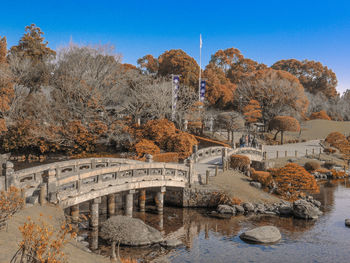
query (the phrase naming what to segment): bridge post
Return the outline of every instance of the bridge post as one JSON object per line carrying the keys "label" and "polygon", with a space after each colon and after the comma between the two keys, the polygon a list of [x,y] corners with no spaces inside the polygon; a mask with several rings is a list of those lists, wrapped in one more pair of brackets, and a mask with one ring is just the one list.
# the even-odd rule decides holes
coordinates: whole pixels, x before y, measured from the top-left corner
{"label": "bridge post", "polygon": [[204,184],[208,185],[209,183],[210,170],[206,170],[206,183]]}
{"label": "bridge post", "polygon": [[227,156],[228,152],[226,147],[222,149],[222,164],[224,164],[224,160]]}
{"label": "bridge post", "polygon": [[110,194],[107,196],[108,208],[108,214],[109,216],[113,216],[114,215],[116,211],[115,198],[115,194]]}
{"label": "bridge post", "polygon": [[153,156],[150,154],[146,154],[146,162],[150,163],[153,162]]}
{"label": "bridge post", "polygon": [[47,197],[47,185],[46,183],[42,183],[40,186],[39,198],[39,202],[42,207],[45,203],[46,205]]}
{"label": "bridge post", "polygon": [[90,204],[90,223],[91,227],[98,227],[99,223],[99,205],[101,202],[101,198],[99,197],[94,199],[93,199]]}
{"label": "bridge post", "polygon": [[79,208],[79,204],[77,204],[72,206],[71,206],[70,210],[72,221],[73,224],[77,224],[79,220],[79,215],[80,211]]}
{"label": "bridge post", "polygon": [[277,149],[276,154],[276,159],[280,158],[279,157],[279,151]]}
{"label": "bridge post", "polygon": [[139,211],[141,212],[145,212],[146,195],[146,190],[144,189],[143,189],[139,191]]}
{"label": "bridge post", "polygon": [[55,203],[58,201],[57,198],[57,181],[56,174],[59,169],[55,170],[56,169],[51,169],[46,172],[47,181],[47,185],[48,189],[47,188],[48,194],[48,199],[50,203]]}
{"label": "bridge post", "polygon": [[126,196],[125,213],[126,216],[132,217],[133,209],[133,196],[135,192],[135,190],[129,190],[129,192]]}
{"label": "bridge post", "polygon": [[192,153],[197,153],[198,151],[198,145],[193,145],[192,151],[194,152]]}
{"label": "bridge post", "polygon": [[295,152],[295,157],[297,157],[297,149]]}
{"label": "bridge post", "polygon": [[10,186],[14,184],[15,182],[13,175],[14,171],[14,166],[12,162],[7,161],[6,163],[3,163],[3,175],[5,178],[5,185],[4,187],[6,191],[10,188]]}
{"label": "bridge post", "polygon": [[218,176],[218,165],[216,165],[215,168],[215,176]]}
{"label": "bridge post", "polygon": [[285,157],[287,157],[287,151],[285,151]]}
{"label": "bridge post", "polygon": [[185,165],[189,167],[188,181],[189,187],[191,187],[194,181],[194,177],[195,173],[194,168],[194,160],[190,158],[188,159],[187,160],[187,164]]}
{"label": "bridge post", "polygon": [[155,201],[158,214],[163,214],[164,200],[164,194],[166,190],[166,187],[164,186],[159,189],[161,190],[156,193]]}

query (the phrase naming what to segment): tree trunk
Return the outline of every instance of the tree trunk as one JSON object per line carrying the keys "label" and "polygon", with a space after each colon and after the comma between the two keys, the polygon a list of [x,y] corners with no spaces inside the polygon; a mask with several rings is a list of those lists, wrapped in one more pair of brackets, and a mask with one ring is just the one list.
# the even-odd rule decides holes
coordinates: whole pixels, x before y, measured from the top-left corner
{"label": "tree trunk", "polygon": [[283,145],[283,131],[281,131],[281,145]]}
{"label": "tree trunk", "polygon": [[273,139],[274,140],[276,140],[277,136],[280,131],[277,131]]}
{"label": "tree trunk", "polygon": [[116,245],[116,241],[112,241],[111,248],[111,260],[116,261],[117,259],[115,249]]}

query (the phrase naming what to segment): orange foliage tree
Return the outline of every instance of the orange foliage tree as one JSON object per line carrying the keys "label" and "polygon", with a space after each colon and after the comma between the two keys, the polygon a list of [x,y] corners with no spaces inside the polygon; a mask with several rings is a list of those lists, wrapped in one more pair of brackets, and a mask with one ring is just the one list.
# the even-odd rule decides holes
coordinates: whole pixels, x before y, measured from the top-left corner
{"label": "orange foliage tree", "polygon": [[250,100],[249,104],[244,107],[243,108],[243,112],[246,122],[250,124],[256,122],[262,117],[260,105],[258,101],[256,100]]}
{"label": "orange foliage tree", "polygon": [[135,151],[137,153],[138,157],[142,157],[145,154],[149,154],[153,155],[161,153],[160,152],[160,150],[158,146],[152,141],[146,139],[142,139],[134,145]]}
{"label": "orange foliage tree", "polygon": [[320,62],[304,60],[303,61],[299,61],[295,59],[290,59],[288,60],[281,60],[272,65],[273,70],[274,69],[287,71],[297,77],[304,88],[306,92],[307,91],[314,94],[321,92],[328,98],[334,98],[338,96],[336,89],[337,83],[337,79],[335,73],[330,69],[326,66],[323,66]]}
{"label": "orange foliage tree", "polygon": [[272,175],[276,184],[277,184],[279,194],[290,199],[297,199],[299,193],[304,192],[315,192],[320,191],[315,178],[301,166],[294,163],[290,163],[283,167],[278,169],[271,170]]}
{"label": "orange foliage tree", "polygon": [[327,115],[326,111],[322,110],[318,112],[313,112],[310,116],[309,118],[312,120],[316,119],[331,120],[331,118]]}
{"label": "orange foliage tree", "polygon": [[65,255],[63,251],[64,246],[68,241],[68,236],[75,237],[75,233],[71,231],[72,229],[71,225],[66,226],[65,224],[62,225],[59,231],[55,231],[53,227],[40,219],[38,223],[32,221],[29,216],[26,223],[19,227],[19,229],[22,235],[22,240],[19,244],[19,249],[11,261],[11,263],[17,262],[22,263],[52,263],[67,262]]}
{"label": "orange foliage tree", "polygon": [[159,56],[158,61],[159,64],[158,73],[159,76],[169,76],[173,74],[181,75],[180,81],[182,85],[189,86],[195,89],[198,87],[198,83],[199,67],[196,61],[185,52],[180,49],[173,49],[165,52]]}
{"label": "orange foliage tree", "polygon": [[277,131],[274,137],[274,141],[276,138],[278,133],[281,132],[281,144],[283,144],[283,132],[286,131],[300,131],[300,125],[298,121],[293,117],[287,116],[276,116],[270,121],[269,125],[269,129],[272,130],[277,130]]}
{"label": "orange foliage tree", "polygon": [[192,152],[193,146],[198,144],[198,143],[194,136],[188,133],[184,132],[178,132],[168,138],[167,145],[167,150],[172,152],[176,152],[179,153],[179,158],[185,159],[186,158],[192,154]]}
{"label": "orange foliage tree", "polygon": [[339,132],[332,132],[326,137],[325,141],[330,144],[330,146],[337,148],[343,156],[343,158],[347,163],[348,166],[350,159],[350,142],[346,136]]}

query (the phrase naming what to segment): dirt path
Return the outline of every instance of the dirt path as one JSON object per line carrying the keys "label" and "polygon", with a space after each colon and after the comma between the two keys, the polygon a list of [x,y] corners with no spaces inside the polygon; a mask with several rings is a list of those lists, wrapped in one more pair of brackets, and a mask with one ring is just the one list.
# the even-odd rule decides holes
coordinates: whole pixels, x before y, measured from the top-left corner
{"label": "dirt path", "polygon": [[237,171],[229,170],[219,174],[217,177],[210,177],[210,184],[216,186],[224,191],[232,197],[238,198],[245,202],[260,203],[271,203],[278,202],[281,200],[274,196],[267,193],[260,189],[258,189],[249,185],[249,177],[248,177]]}
{"label": "dirt path", "polygon": [[[64,215],[62,209],[57,208],[52,206],[46,206],[42,207],[38,206],[33,207],[27,208],[14,215],[8,222],[8,228],[0,231],[0,262],[9,262],[18,249],[18,244],[22,238],[19,230],[18,229],[19,226],[24,224],[27,220],[28,216],[32,218],[33,221],[36,221],[42,213],[42,219],[52,225],[57,230],[61,224],[64,220]],[[82,250],[82,246],[74,240],[70,240],[70,241],[66,246],[64,251],[67,257],[67,262],[72,263],[103,263],[110,262],[109,259],[103,257],[92,253],[86,252]]]}

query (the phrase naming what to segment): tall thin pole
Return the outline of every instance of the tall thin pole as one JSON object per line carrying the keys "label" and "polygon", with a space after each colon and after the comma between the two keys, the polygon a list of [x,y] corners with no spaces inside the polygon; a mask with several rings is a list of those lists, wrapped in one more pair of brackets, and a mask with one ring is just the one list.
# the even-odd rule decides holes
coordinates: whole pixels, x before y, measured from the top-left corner
{"label": "tall thin pole", "polygon": [[198,96],[199,102],[201,98],[200,97],[201,81],[201,57],[202,41],[202,37],[200,33],[200,53],[199,68],[200,66],[199,73],[199,77],[198,92]]}

